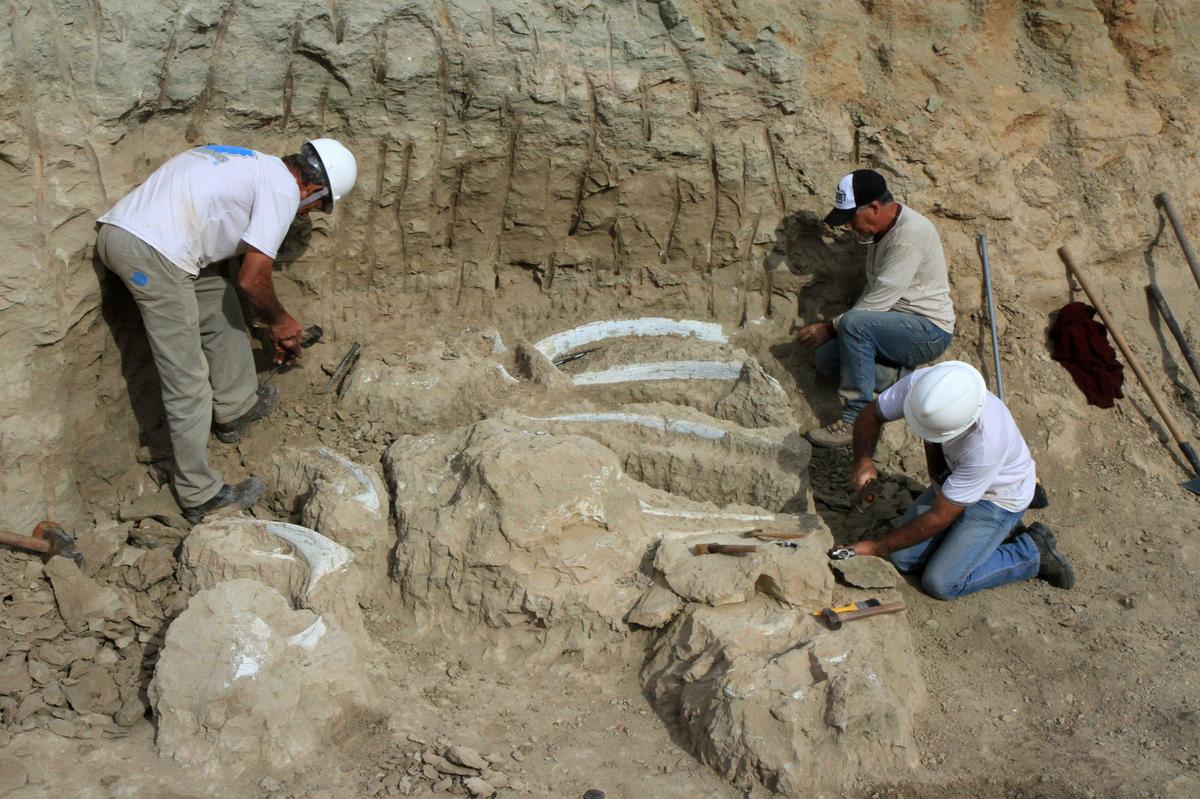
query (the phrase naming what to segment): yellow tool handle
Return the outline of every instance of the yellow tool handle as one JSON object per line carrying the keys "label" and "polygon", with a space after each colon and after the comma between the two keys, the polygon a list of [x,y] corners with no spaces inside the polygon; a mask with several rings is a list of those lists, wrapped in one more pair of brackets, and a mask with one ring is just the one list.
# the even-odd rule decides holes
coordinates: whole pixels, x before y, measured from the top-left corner
{"label": "yellow tool handle", "polygon": [[[861,607],[856,603],[850,603],[852,604],[830,608],[835,613],[844,613],[857,610]],[[824,609],[812,611],[811,615],[818,617],[822,616]]]}

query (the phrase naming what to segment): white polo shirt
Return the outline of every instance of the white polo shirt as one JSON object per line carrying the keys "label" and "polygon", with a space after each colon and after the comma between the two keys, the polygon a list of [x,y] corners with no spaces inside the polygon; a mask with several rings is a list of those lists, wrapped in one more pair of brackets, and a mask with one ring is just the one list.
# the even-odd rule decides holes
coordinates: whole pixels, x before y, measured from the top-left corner
{"label": "white polo shirt", "polygon": [[[1001,400],[989,392],[978,420],[966,432],[941,445],[951,473],[940,488],[945,498],[960,506],[967,506],[987,499],[1010,512],[1024,511],[1032,500],[1036,484],[1036,467],[1025,441],[1010,412]],[[877,400],[880,414],[890,422],[904,417],[904,401],[916,380],[927,371],[927,367],[914,371],[880,394]]]}
{"label": "white polo shirt", "polygon": [[206,144],[169,159],[98,221],[122,228],[146,242],[182,270],[195,276],[207,265],[233,256],[244,250],[243,242],[274,258],[299,208],[300,196],[297,182],[280,158],[239,147]]}

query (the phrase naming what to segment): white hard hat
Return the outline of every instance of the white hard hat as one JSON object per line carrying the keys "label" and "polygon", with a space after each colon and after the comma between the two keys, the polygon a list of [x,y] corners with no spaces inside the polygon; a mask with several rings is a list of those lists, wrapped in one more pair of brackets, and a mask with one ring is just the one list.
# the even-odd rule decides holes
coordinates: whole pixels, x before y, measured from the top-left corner
{"label": "white hard hat", "polygon": [[905,420],[918,436],[932,443],[944,443],[962,434],[977,421],[982,411],[987,394],[986,384],[981,374],[969,364],[958,361],[947,361],[931,367],[917,378],[904,401]]}
{"label": "white hard hat", "polygon": [[320,138],[305,142],[301,150],[301,155],[310,155],[309,150],[315,153],[326,179],[325,183],[329,193],[320,209],[326,213],[330,213],[338,202],[353,189],[356,182],[357,166],[355,157],[348,149],[335,139],[327,138]]}

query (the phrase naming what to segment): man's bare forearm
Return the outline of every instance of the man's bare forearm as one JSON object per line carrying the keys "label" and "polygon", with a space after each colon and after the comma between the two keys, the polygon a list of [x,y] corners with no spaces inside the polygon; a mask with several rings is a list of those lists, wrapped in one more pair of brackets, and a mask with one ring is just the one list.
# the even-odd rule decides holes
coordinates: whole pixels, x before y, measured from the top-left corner
{"label": "man's bare forearm", "polygon": [[905,549],[928,539],[938,534],[948,527],[950,523],[938,517],[932,509],[918,515],[906,524],[875,542],[877,555],[882,557],[899,550]]}
{"label": "man's bare forearm", "polygon": [[853,429],[853,457],[856,462],[865,459],[872,462],[884,421],[879,415],[876,402],[872,401],[857,416]]}
{"label": "man's bare forearm", "polygon": [[864,542],[854,545],[859,554],[870,554],[881,556],[916,545],[946,530],[964,513],[966,507],[952,502],[939,492],[935,492],[932,505],[896,530],[873,542]]}
{"label": "man's bare forearm", "polygon": [[258,315],[266,322],[273,323],[286,316],[287,312],[279,301],[274,290],[272,276],[273,260],[262,253],[255,250],[245,252],[238,276],[238,286]]}

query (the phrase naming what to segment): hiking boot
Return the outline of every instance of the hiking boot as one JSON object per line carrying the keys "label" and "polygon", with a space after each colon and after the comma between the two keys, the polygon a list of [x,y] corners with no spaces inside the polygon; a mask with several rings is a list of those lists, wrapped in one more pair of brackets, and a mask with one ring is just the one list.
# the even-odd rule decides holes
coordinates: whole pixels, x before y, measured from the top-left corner
{"label": "hiking boot", "polygon": [[249,424],[266,416],[279,404],[280,398],[279,390],[271,384],[267,384],[257,387],[257,400],[253,407],[239,418],[228,422],[217,422],[213,424],[213,430],[219,440],[225,443],[236,443],[240,440],[245,429]]}
{"label": "hiking boot", "polygon": [[848,447],[852,442],[852,423],[840,419],[824,427],[812,429],[803,435],[814,445],[827,448]]}
{"label": "hiking boot", "polygon": [[252,476],[235,485],[225,484],[213,498],[198,506],[181,508],[185,519],[193,525],[201,522],[206,515],[220,509],[229,507],[244,510],[255,504],[263,495],[266,487],[264,482],[256,476]]}
{"label": "hiking boot", "polygon": [[1037,576],[1058,588],[1069,589],[1073,587],[1075,579],[1073,570],[1071,566],[1056,548],[1056,540],[1052,532],[1044,524],[1037,522],[1027,528],[1025,532],[1033,541],[1037,547],[1040,559],[1040,564]]}

